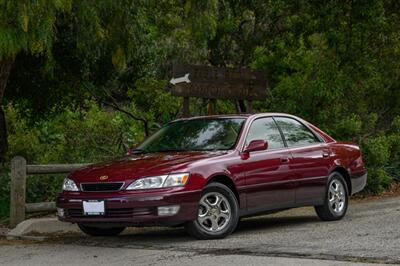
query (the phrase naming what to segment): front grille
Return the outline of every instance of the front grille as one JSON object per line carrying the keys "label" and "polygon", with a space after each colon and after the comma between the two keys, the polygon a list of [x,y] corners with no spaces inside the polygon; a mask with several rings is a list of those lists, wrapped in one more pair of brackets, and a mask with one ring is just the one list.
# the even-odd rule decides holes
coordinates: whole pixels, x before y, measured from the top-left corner
{"label": "front grille", "polygon": [[[106,209],[105,214],[100,216],[102,217],[111,218],[131,218],[135,216],[151,215],[155,215],[156,213],[156,209],[154,208],[121,208],[119,209]],[[79,208],[80,209],[67,209],[65,214],[69,217],[74,218],[93,217],[92,216],[88,216],[83,214],[83,209]]]}
{"label": "front grille", "polygon": [[82,183],[81,185],[81,189],[82,191],[91,192],[104,192],[117,191],[121,189],[124,183],[122,182],[108,182],[106,183]]}

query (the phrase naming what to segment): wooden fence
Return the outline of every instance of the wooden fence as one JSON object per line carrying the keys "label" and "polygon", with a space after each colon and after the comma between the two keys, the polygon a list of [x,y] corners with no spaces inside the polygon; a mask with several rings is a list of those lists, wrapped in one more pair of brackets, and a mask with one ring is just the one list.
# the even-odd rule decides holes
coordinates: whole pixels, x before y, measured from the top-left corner
{"label": "wooden fence", "polygon": [[68,173],[88,165],[90,164],[61,164],[39,165],[27,165],[25,158],[16,155],[11,161],[11,176],[10,199],[10,226],[14,227],[19,223],[25,220],[26,213],[45,212],[56,211],[56,206],[55,202],[26,203],[26,179],[28,175],[43,174],[51,174]]}

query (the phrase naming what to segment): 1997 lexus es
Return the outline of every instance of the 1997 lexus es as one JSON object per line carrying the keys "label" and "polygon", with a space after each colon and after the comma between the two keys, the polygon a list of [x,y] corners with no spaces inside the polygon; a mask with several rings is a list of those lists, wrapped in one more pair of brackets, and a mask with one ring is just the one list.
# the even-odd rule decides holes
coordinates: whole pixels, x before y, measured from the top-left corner
{"label": "1997 lexus es", "polygon": [[339,220],[345,215],[348,205],[348,196],[362,190],[366,184],[367,174],[359,147],[355,144],[337,141],[313,125],[295,116],[278,113],[263,113],[250,115],[225,115],[180,119],[169,123],[134,149],[125,157],[109,162],[92,165],[74,172],[64,180],[63,189],[57,200],[58,216],[60,220],[77,224],[83,232],[94,236],[119,234],[128,226],[170,225],[184,225],[189,234],[200,239],[210,239],[223,238],[234,231],[241,217],[271,212],[301,206],[314,206],[318,216],[325,221]]}

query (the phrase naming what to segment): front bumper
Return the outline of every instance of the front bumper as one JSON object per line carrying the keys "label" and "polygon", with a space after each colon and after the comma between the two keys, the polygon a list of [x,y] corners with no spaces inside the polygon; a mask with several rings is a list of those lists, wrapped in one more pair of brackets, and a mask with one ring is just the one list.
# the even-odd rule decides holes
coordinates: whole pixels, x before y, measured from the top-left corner
{"label": "front bumper", "polygon": [[[103,224],[116,223],[127,226],[141,226],[162,224],[171,225],[180,223],[196,219],[198,212],[198,205],[201,195],[201,191],[184,191],[165,190],[158,191],[135,193],[90,193],[85,192],[65,193],[61,193],[57,200],[57,208],[62,209],[63,215],[57,217],[62,221],[77,223],[90,223]],[[104,200],[105,206],[105,211],[104,215],[92,215],[88,216],[83,214],[83,200]],[[157,207],[179,205],[179,210],[175,215],[169,216],[158,216]]]}

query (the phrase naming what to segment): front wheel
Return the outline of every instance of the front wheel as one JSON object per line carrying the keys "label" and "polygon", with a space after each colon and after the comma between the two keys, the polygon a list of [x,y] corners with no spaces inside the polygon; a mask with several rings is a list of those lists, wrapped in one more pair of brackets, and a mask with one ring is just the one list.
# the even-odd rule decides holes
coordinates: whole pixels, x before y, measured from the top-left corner
{"label": "front wheel", "polygon": [[314,206],[317,214],[321,220],[328,221],[341,220],[345,215],[347,210],[348,204],[348,191],[347,184],[342,175],[337,172],[333,172],[330,176],[326,194],[324,204],[320,206]]}
{"label": "front wheel", "polygon": [[198,216],[196,220],[188,222],[185,226],[188,233],[198,239],[217,239],[226,237],[234,231],[238,223],[239,217],[239,209],[236,197],[232,191],[226,186],[220,183],[210,183],[203,191],[201,200],[200,200],[199,205]]}
{"label": "front wheel", "polygon": [[93,236],[114,236],[119,234],[126,228],[124,227],[120,227],[102,228],[90,226],[84,224],[78,223],[78,227],[79,227],[81,231],[88,235]]}

